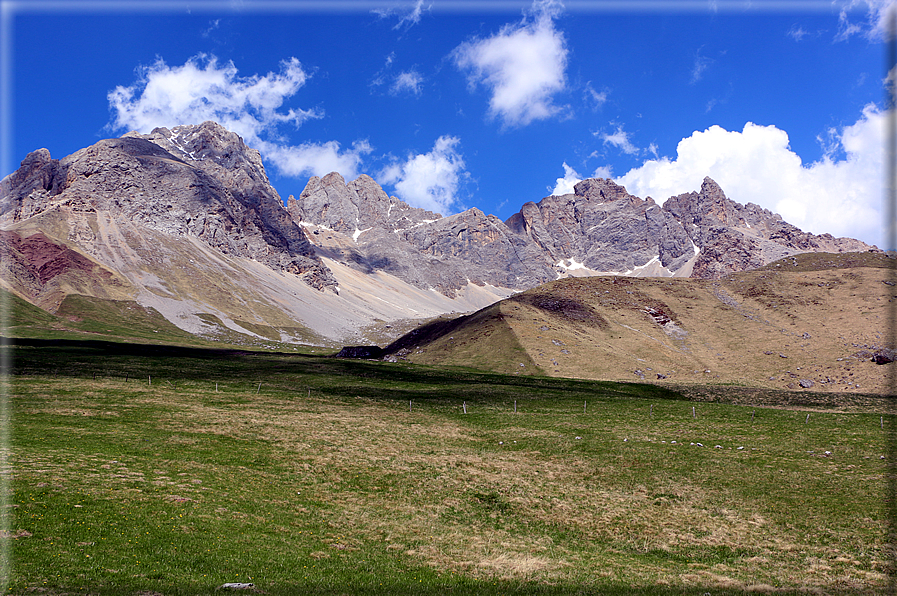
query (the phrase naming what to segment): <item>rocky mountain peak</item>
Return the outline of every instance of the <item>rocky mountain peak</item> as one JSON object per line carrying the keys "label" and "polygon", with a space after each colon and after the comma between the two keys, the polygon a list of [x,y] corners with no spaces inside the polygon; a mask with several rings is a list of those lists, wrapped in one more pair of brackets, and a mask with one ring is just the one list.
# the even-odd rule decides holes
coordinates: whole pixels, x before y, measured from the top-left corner
{"label": "rocky mountain peak", "polygon": [[362,175],[348,184],[340,174],[333,172],[321,178],[312,175],[298,200],[288,201],[287,209],[295,221],[300,221],[322,226],[340,232],[352,235],[358,230],[379,229],[391,231],[406,229],[425,222],[440,219],[442,215],[422,209],[413,207],[395,197],[389,197],[370,176]]}
{"label": "rocky mountain peak", "polygon": [[44,147],[28,154],[22,162],[19,168],[0,182],[0,219],[7,220],[30,216],[48,197],[58,194],[61,186],[65,184],[65,177],[60,175],[60,160],[52,159],[49,151]]}
{"label": "rocky mountain peak", "polygon": [[[331,273],[321,262],[301,228],[293,222],[267,177],[258,151],[248,148],[240,137],[211,121],[199,125],[177,126],[172,129],[158,128],[145,135],[132,132],[120,138],[102,140],[57,162],[45,150],[31,153],[17,171],[3,181],[0,214],[9,223],[35,216],[56,207],[76,218],[99,219],[150,228],[170,235],[196,237],[224,254],[253,259],[277,271],[284,271],[299,275],[318,290],[336,285]],[[85,220],[78,240],[90,254],[106,249],[93,231],[97,225]]]}
{"label": "rocky mountain peak", "polygon": [[609,179],[599,178],[594,178],[581,181],[574,186],[574,194],[579,197],[600,202],[608,202],[623,199],[629,199],[634,198],[626,191],[625,187],[619,185]]}
{"label": "rocky mountain peak", "polygon": [[631,273],[650,262],[659,261],[663,267],[679,268],[693,253],[693,245],[678,223],[669,215],[659,209],[652,199],[643,200],[628,193],[625,188],[608,179],[596,178],[581,181],[575,185],[573,194],[546,197],[538,203],[525,203],[518,214],[511,216],[505,223],[513,232],[529,239],[543,249],[553,264],[560,268],[559,272],[581,269],[610,273]]}
{"label": "rocky mountain peak", "polygon": [[77,224],[76,241],[93,255],[102,239],[95,220],[151,229],[164,234],[197,239],[225,255],[254,259],[275,271],[296,274],[318,290],[336,285],[321,256],[365,274],[385,272],[417,288],[453,296],[472,285],[521,290],[567,275],[685,275],[712,278],[752,268],[796,252],[865,250],[871,248],[859,241],[805,233],[756,205],[733,202],[712,178],[704,178],[699,191],[671,197],[660,207],[651,198],[638,198],[610,179],[594,178],[576,183],[573,193],[524,202],[519,212],[504,222],[475,208],[446,217],[411,205],[385,192],[371,176],[363,175],[349,182],[337,172],[310,178],[298,198],[289,197],[286,207],[268,179],[259,152],[247,146],[238,135],[211,121],[100,141],[61,160],[54,160],[46,149],[30,153],[16,172],[0,182],[0,220],[10,224],[57,208]]}
{"label": "rocky mountain peak", "polygon": [[671,214],[682,226],[700,252],[693,266],[692,277],[718,278],[733,272],[749,270],[789,255],[804,252],[853,252],[879,249],[854,239],[836,238],[827,234],[816,236],[782,220],[781,216],[751,203],[742,205],[728,198],[718,184],[711,178],[705,177],[700,191],[681,194],[666,200],[662,209]]}
{"label": "rocky mountain peak", "polygon": [[669,198],[664,204],[663,208],[673,214],[684,226],[710,226],[714,225],[735,226],[743,224],[743,218],[739,215],[740,205],[727,198],[721,187],[711,177],[705,177],[702,183],[700,192],[691,192],[682,194]]}
{"label": "rocky mountain peak", "polygon": [[182,125],[171,128],[157,128],[147,135],[134,132],[127,133],[124,137],[142,138],[152,142],[185,161],[208,161],[217,165],[225,170],[244,169],[252,170],[255,176],[267,181],[260,153],[246,145],[240,136],[213,121],[207,121],[198,125]]}

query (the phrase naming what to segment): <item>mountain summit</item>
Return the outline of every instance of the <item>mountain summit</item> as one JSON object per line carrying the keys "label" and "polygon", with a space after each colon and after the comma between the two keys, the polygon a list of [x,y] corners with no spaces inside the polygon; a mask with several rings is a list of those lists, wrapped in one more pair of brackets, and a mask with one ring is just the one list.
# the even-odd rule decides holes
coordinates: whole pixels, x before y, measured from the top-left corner
{"label": "mountain summit", "polygon": [[131,300],[156,309],[177,326],[194,333],[212,334],[223,329],[279,339],[285,341],[377,341],[372,332],[395,336],[400,330],[386,323],[419,320],[444,313],[476,310],[512,293],[563,277],[597,275],[666,276],[713,278],[757,267],[793,253],[818,251],[837,252],[878,250],[859,241],[805,233],[756,205],[743,206],[730,200],[713,180],[706,178],[699,191],[672,197],[663,205],[633,196],[609,179],[588,179],[576,185],[574,193],[524,203],[520,211],[505,221],[474,208],[448,217],[417,208],[389,195],[365,174],[348,183],[337,173],[311,178],[298,199],[289,196],[286,205],[268,181],[259,152],[246,146],[241,138],[212,121],[103,140],[62,159],[53,159],[45,148],[28,154],[17,170],[0,182],[0,245],[3,255],[1,287],[53,313],[69,295],[78,294],[104,299]]}
{"label": "mountain summit", "polygon": [[[196,126],[180,126],[173,129],[158,128],[148,135],[129,133],[120,138],[104,140],[60,160],[52,159],[45,148],[27,155],[19,169],[0,183],[0,222],[18,222],[51,210],[75,214],[99,213],[109,221],[144,227],[174,236],[196,238],[224,254],[250,258],[271,268],[299,275],[311,286],[321,289],[335,284],[330,272],[316,256],[312,244],[285,211],[281,199],[268,180],[258,151],[248,148],[239,136],[212,122]],[[94,239],[90,227],[79,230],[78,240],[89,247]]]}
{"label": "mountain summit", "polygon": [[522,290],[563,277],[601,275],[697,277],[713,280],[734,272],[750,270],[792,254],[808,252],[853,252],[877,249],[858,240],[806,233],[783,221],[780,216],[751,203],[744,207],[728,198],[716,182],[706,177],[699,191],[671,197],[661,208],[652,198],[642,199],[629,194],[625,188],[607,179],[586,179],[574,186],[574,193],[524,203],[520,211],[504,221],[474,208],[448,217],[414,208],[384,192],[370,177],[362,176],[350,183],[334,172],[322,178],[312,177],[299,199],[289,198],[287,208],[295,220],[310,229],[317,251],[361,272],[386,271],[421,289],[433,288],[449,297],[470,283]]}

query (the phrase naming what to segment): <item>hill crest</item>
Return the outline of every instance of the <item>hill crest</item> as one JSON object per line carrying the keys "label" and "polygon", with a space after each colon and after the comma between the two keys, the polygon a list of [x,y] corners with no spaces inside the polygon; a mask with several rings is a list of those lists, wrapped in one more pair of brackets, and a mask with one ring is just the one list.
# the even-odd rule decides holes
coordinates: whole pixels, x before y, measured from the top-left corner
{"label": "hill crest", "polygon": [[886,345],[889,310],[897,296],[893,283],[895,260],[881,253],[795,255],[754,271],[736,273],[719,280],[597,277],[558,280],[518,294],[465,317],[435,322],[401,338],[383,350],[384,358],[427,364],[463,366],[505,373],[686,384],[732,384],[773,389],[809,389],[820,391],[888,393],[887,371],[873,362],[874,353],[893,347]]}

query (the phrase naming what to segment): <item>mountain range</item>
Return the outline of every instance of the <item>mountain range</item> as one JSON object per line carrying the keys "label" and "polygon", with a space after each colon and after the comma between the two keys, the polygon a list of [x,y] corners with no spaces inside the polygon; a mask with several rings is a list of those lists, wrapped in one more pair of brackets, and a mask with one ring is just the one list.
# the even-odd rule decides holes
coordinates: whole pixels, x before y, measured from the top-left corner
{"label": "mountain range", "polygon": [[700,182],[699,190],[668,198],[661,207],[651,197],[637,198],[611,180],[598,178],[578,182],[573,193],[523,202],[520,210],[505,221],[474,208],[447,217],[412,206],[386,193],[369,175],[347,182],[339,173],[311,177],[301,195],[283,200],[269,182],[259,152],[246,146],[241,138],[212,121],[103,140],[59,160],[42,148],[27,155],[18,169],[0,182],[0,282],[5,290],[49,312],[56,312],[69,295],[128,301],[156,310],[181,329],[211,338],[234,332],[253,338],[324,345],[363,343],[384,345],[418,324],[439,315],[474,311],[525,290],[563,278],[594,276],[680,277],[716,280],[800,253],[881,252],[859,240],[806,233],[757,205],[736,203],[709,177]]}

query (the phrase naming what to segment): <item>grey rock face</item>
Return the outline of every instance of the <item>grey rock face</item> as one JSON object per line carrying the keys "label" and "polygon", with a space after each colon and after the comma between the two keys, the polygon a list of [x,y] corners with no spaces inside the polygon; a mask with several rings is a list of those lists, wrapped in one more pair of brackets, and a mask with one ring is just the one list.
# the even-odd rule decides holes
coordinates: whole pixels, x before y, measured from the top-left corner
{"label": "grey rock face", "polygon": [[54,207],[76,212],[100,212],[176,236],[193,236],[226,254],[254,259],[273,269],[302,276],[308,284],[320,289],[335,285],[332,275],[316,255],[313,246],[285,209],[280,198],[268,181],[258,152],[247,147],[239,136],[212,122],[200,125],[156,129],[148,135],[130,133],[120,138],[103,140],[57,162],[43,149],[28,155],[17,172],[3,180],[0,215],[4,221],[18,221]]}
{"label": "grey rock face", "polygon": [[555,264],[570,258],[594,270],[624,272],[633,270],[657,257],[664,267],[676,266],[694,254],[690,239],[675,218],[662,210],[651,199],[643,200],[628,193],[623,187],[605,179],[589,179],[576,184],[573,194],[547,197],[538,203],[526,203],[521,211],[505,221],[510,229],[541,247]]}
{"label": "grey rock face", "polygon": [[288,200],[287,209],[295,221],[311,223],[350,235],[357,231],[372,228],[389,231],[401,230],[440,219],[441,215],[422,209],[412,207],[395,197],[389,197],[373,179],[365,174],[347,184],[340,174],[333,172],[321,178],[312,176],[298,199]]}
{"label": "grey rock face", "polygon": [[58,160],[52,159],[47,149],[39,149],[26,156],[18,169],[0,182],[0,219],[13,221],[26,218],[41,212],[48,198],[60,192],[59,186],[65,182],[66,176]]}
{"label": "grey rock face", "polygon": [[321,254],[335,259],[366,273],[384,271],[422,289],[431,288],[451,297],[469,282],[515,288],[531,287],[554,278],[551,266],[538,249],[512,233],[502,221],[475,208],[449,217],[408,205],[396,197],[389,197],[372,178],[364,175],[348,183],[336,172],[322,178],[312,177],[298,199],[290,198],[286,208],[295,221],[324,227],[353,237],[353,245],[318,250]]}
{"label": "grey rock face", "polygon": [[447,217],[411,207],[395,197],[390,197],[367,175],[348,183],[338,174],[332,173],[322,178],[312,177],[298,200],[291,197],[287,208],[295,221],[324,227],[352,237],[352,245],[317,249],[323,254],[364,272],[385,271],[420,288],[433,288],[450,297],[468,282],[524,289],[552,280],[575,262],[597,272],[631,273],[655,261],[670,274],[690,264],[690,276],[711,279],[754,268],[793,253],[817,250],[866,250],[872,248],[858,241],[807,234],[781,220],[779,216],[750,203],[746,207],[728,199],[722,189],[710,178],[705,178],[700,191],[672,197],[661,208],[650,198],[644,200],[629,194],[626,189],[607,179],[587,179],[574,186],[574,193],[522,204],[521,210],[503,222],[475,208]]}
{"label": "grey rock face", "polygon": [[706,176],[699,192],[686,193],[667,199],[662,208],[676,219],[701,252],[694,266],[692,276],[702,278],[718,278],[732,272],[748,270],[789,255],[804,252],[853,252],[877,249],[858,240],[846,238],[835,238],[828,234],[818,236],[805,232],[782,220],[780,216],[751,203],[741,205],[727,198],[718,184]]}

